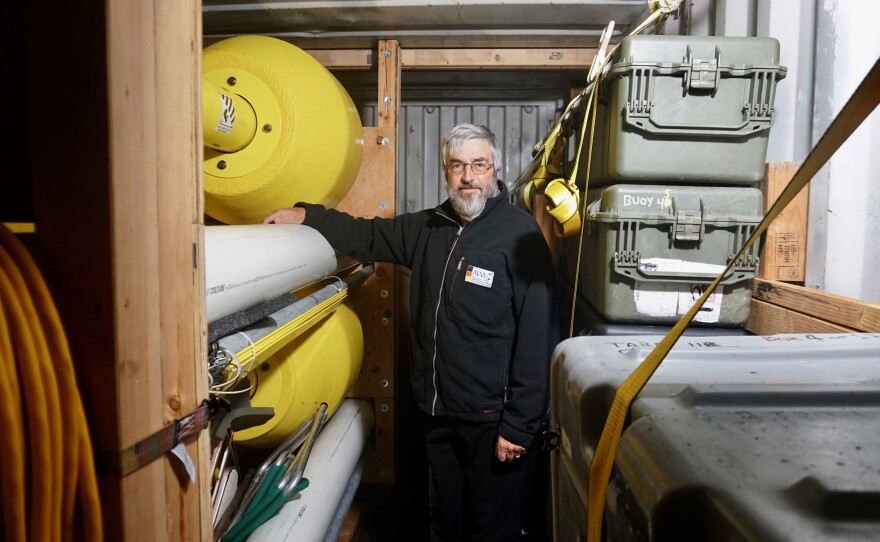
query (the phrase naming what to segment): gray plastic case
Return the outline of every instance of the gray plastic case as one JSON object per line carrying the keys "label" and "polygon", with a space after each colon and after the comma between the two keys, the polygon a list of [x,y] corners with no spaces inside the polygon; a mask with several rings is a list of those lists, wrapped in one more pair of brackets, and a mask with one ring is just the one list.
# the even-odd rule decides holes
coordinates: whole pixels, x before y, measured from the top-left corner
{"label": "gray plastic case", "polygon": [[[619,445],[605,505],[605,521],[609,540],[619,542],[642,540],[856,541],[880,539],[880,333],[681,338],[633,403]],[[578,337],[562,341],[554,352],[551,368],[551,428],[560,434],[560,446],[551,457],[555,540],[585,540],[589,467],[616,389],[663,336],[610,337]]]}
{"label": "gray plastic case", "polygon": [[785,77],[786,69],[779,65],[779,43],[775,38],[752,37],[677,36],[638,35],[624,38],[612,56],[612,64],[600,90],[590,178],[592,186],[624,182],[649,182],[733,184],[755,184],[764,176],[769,130],[772,124],[777,81]]}
{"label": "gray plastic case", "polygon": [[[714,280],[753,232],[762,219],[763,197],[759,189],[747,187],[682,186],[621,184],[589,191],[578,285],[579,291],[603,317],[612,322],[660,325],[672,325],[689,309],[702,293],[702,289]],[[759,245],[755,243],[726,276],[694,320],[697,326],[741,326],[748,318],[751,300],[751,283],[758,270]],[[566,280],[573,284],[578,260],[577,247],[580,236],[574,235],[563,240],[562,265]]]}

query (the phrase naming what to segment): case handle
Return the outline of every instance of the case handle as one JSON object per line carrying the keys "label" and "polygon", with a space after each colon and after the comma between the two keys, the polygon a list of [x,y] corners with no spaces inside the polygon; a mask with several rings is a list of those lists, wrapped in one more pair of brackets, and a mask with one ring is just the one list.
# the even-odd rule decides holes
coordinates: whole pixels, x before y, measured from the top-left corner
{"label": "case handle", "polygon": [[[689,50],[687,62],[667,64],[631,63],[619,65],[612,69],[612,73],[619,76],[631,71],[629,94],[623,113],[624,121],[632,129],[651,134],[696,137],[741,137],[769,129],[772,123],[776,81],[784,76],[784,68],[720,66],[720,52],[716,51],[716,59],[694,59]],[[655,77],[659,75],[683,76],[683,89],[710,89],[714,95],[723,75],[740,77],[751,76],[750,88],[742,107],[742,121],[731,124],[706,124],[664,123],[658,120],[654,114],[656,107],[654,100]]]}
{"label": "case handle", "polygon": [[[613,271],[621,276],[646,282],[697,283],[710,283],[718,276],[718,272],[695,272],[646,269],[642,262],[641,251],[622,251],[613,253],[612,264]],[[726,273],[719,284],[726,285],[733,284],[754,277],[756,269],[756,263],[754,268],[739,268],[735,266]]]}

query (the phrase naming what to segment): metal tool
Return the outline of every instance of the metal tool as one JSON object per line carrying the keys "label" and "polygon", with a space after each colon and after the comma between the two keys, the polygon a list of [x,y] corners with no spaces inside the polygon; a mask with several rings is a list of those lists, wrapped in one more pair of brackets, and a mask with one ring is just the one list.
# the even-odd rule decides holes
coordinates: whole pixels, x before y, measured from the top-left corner
{"label": "metal tool", "polygon": [[296,447],[292,445],[298,440],[299,430],[268,458],[257,474],[261,478],[250,487],[256,488],[253,494],[247,501],[243,500],[239,510],[240,515],[223,537],[223,542],[240,542],[266,521],[277,513],[291,497],[308,487],[308,481],[303,475],[310,454],[317,436],[326,421],[328,404],[322,402],[310,424],[311,429],[299,451],[294,455],[293,451]]}

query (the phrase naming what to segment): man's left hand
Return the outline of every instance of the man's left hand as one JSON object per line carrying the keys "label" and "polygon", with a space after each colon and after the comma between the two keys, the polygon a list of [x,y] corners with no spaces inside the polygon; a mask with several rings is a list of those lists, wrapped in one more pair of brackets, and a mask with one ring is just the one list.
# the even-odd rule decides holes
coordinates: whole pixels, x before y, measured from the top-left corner
{"label": "man's left hand", "polygon": [[514,460],[519,458],[521,455],[526,453],[526,448],[512,443],[500,435],[497,438],[495,451],[497,459],[502,462],[514,461]]}

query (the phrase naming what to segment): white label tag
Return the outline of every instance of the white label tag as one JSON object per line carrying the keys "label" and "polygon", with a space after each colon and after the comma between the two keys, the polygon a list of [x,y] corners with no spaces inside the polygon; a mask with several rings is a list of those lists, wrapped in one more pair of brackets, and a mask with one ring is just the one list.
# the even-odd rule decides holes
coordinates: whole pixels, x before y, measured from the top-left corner
{"label": "white label tag", "polygon": [[235,110],[234,103],[231,98],[219,92],[221,103],[221,114],[215,129],[219,132],[226,134],[230,133],[233,127],[235,120]]}
{"label": "white label tag", "polygon": [[[719,285],[709,297],[695,316],[693,320],[697,322],[710,323],[716,323],[720,321],[721,312],[721,308],[723,300],[723,286]],[[681,316],[690,309],[702,295],[705,289],[709,285],[697,284],[685,285],[685,287],[679,295],[678,308],[678,312]]]}
{"label": "white label tag", "polygon": [[634,300],[637,313],[655,317],[675,317],[679,294],[679,287],[676,283],[634,281]]}
{"label": "white label tag", "polygon": [[491,288],[494,280],[494,272],[473,266],[469,265],[466,272],[465,281],[488,288]]}
{"label": "white label tag", "polygon": [[170,451],[171,454],[179,459],[183,465],[191,480],[194,484],[196,481],[195,476],[196,474],[194,465],[186,450],[185,446],[182,442],[178,442]]}
{"label": "white label tag", "polygon": [[[649,282],[635,281],[633,294],[637,313],[654,317],[673,317],[685,314],[702,294],[706,285],[656,282]],[[719,285],[700,310],[694,317],[694,321],[706,323],[716,323],[720,321],[723,298],[723,286]]]}

